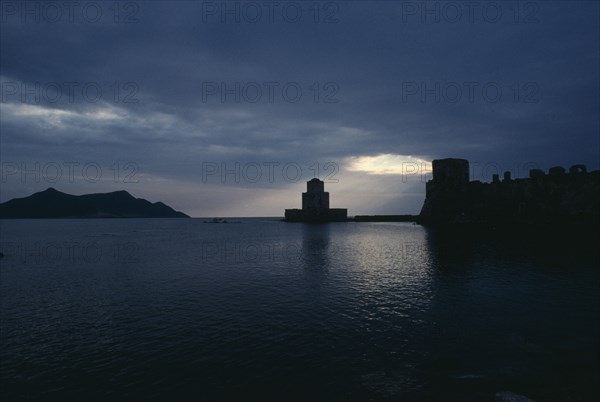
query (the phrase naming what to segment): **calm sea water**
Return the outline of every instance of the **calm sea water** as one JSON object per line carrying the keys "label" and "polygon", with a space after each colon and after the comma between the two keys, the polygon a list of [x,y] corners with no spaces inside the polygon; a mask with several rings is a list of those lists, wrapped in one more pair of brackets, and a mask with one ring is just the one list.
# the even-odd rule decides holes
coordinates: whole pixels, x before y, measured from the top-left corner
{"label": "calm sea water", "polygon": [[28,220],[0,221],[0,250],[6,254],[0,263],[0,391],[1,401],[406,401],[493,401],[495,392],[512,391],[540,401],[588,401],[599,397],[600,279],[596,247],[573,232],[542,238],[521,233],[460,235],[403,223],[288,224],[268,219],[240,219],[228,224],[205,224],[202,219],[176,219],[116,220]]}

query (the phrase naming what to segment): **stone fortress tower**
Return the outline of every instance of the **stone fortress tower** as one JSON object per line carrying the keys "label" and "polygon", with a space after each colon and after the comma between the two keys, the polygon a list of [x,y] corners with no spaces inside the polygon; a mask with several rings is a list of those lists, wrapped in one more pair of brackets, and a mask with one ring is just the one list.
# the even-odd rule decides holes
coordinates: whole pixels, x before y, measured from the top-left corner
{"label": "stone fortress tower", "polygon": [[[434,183],[436,188],[440,189],[442,188],[446,191],[464,191],[467,189],[469,182],[469,162],[464,159],[457,159],[447,158],[449,159],[435,160],[432,163],[433,177],[436,183]],[[434,186],[429,186],[431,191],[434,187]]]}
{"label": "stone fortress tower", "polygon": [[324,182],[316,178],[314,178],[307,182],[307,192],[302,193],[302,210],[313,209],[329,209],[329,193],[324,191]]}
{"label": "stone fortress tower", "polygon": [[425,221],[439,221],[443,220],[447,217],[452,217],[456,220],[460,220],[466,213],[467,206],[465,200],[469,185],[469,162],[464,159],[447,158],[432,161],[433,178],[426,183],[426,199],[420,214],[420,220]]}
{"label": "stone fortress tower", "polygon": [[307,191],[302,193],[302,209],[285,209],[285,220],[293,222],[320,222],[343,221],[347,221],[347,209],[329,207],[329,193],[324,191],[324,182],[316,178],[314,178],[307,182]]}

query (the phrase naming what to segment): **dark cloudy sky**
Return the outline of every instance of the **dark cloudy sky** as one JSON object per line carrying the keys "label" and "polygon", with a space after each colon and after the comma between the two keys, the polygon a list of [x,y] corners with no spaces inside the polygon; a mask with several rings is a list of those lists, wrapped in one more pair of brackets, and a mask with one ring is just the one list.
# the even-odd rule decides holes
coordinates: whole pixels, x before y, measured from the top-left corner
{"label": "dark cloudy sky", "polygon": [[349,207],[349,214],[419,213],[430,163],[435,158],[460,157],[472,161],[472,179],[489,181],[495,171],[511,170],[515,176],[526,176],[529,168],[584,163],[591,169],[599,168],[599,67],[600,9],[597,1],[480,2],[414,1],[292,2],[95,1],[74,3],[2,0],[0,78],[2,86],[0,155],[2,164],[0,202],[50,187],[76,194],[125,189],[136,196],[166,203],[193,216],[283,216],[283,208],[298,207],[305,182],[316,175],[326,180],[333,207]]}

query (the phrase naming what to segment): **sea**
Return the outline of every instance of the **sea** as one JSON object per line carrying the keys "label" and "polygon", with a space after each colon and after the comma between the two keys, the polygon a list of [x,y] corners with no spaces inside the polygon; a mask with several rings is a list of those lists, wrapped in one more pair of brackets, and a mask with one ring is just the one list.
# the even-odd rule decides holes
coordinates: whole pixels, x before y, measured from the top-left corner
{"label": "sea", "polygon": [[600,261],[596,243],[591,234],[575,231],[529,232],[519,229],[487,232],[452,229],[429,229],[412,223],[343,222],[324,224],[285,223],[276,218],[233,218],[224,223],[211,223],[212,219],[122,219],[0,220],[0,349],[0,401],[493,401],[509,392],[538,401],[600,401]]}

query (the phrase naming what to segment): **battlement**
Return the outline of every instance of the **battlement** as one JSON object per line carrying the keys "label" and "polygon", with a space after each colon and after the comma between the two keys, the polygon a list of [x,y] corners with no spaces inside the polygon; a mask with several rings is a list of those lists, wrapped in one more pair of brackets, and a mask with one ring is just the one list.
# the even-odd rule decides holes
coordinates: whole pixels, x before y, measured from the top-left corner
{"label": "battlement", "polygon": [[463,222],[522,222],[535,223],[557,221],[600,222],[600,171],[588,172],[585,165],[572,165],[568,171],[562,166],[551,167],[547,173],[540,169],[531,169],[528,178],[512,178],[510,172],[504,172],[501,181],[498,174],[493,175],[491,184],[478,181],[469,181],[469,162],[463,159],[442,159],[433,161],[433,178],[426,183],[426,198],[419,219],[422,223]]}

